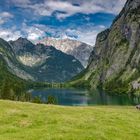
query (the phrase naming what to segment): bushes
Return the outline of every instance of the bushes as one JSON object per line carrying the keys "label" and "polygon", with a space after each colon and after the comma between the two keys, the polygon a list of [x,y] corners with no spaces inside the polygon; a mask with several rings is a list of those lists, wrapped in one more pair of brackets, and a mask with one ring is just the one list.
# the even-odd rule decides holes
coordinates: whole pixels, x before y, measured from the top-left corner
{"label": "bushes", "polygon": [[36,103],[41,104],[42,102],[40,97],[36,96],[35,96],[32,101],[34,103]]}
{"label": "bushes", "polygon": [[57,104],[57,99],[53,96],[49,95],[47,99],[47,104]]}
{"label": "bushes", "polygon": [[41,97],[37,96],[35,96],[32,100],[33,103],[42,104],[42,103],[49,104],[54,104],[54,105],[58,104],[58,102],[56,98],[54,96],[50,95],[46,98],[46,101],[42,101]]}

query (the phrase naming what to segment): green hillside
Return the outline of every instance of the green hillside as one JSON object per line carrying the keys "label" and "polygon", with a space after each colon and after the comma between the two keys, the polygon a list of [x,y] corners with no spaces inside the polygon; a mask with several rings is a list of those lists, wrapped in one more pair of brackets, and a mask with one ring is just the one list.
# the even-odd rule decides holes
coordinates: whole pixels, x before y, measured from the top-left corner
{"label": "green hillside", "polygon": [[25,89],[27,88],[28,82],[26,82],[23,80],[17,77],[9,72],[8,69],[5,64],[5,62],[0,56],[0,80],[1,78],[0,83],[0,98],[4,99],[19,100],[26,100],[24,96],[25,96],[26,93],[24,93]]}

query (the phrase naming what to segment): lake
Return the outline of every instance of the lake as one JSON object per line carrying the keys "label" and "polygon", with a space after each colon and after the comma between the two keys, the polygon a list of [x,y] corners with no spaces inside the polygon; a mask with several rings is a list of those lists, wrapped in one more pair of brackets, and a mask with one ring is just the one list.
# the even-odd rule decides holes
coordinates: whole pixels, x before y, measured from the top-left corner
{"label": "lake", "polygon": [[90,91],[82,89],[60,89],[50,88],[46,89],[44,88],[42,89],[35,89],[30,91],[32,96],[32,98],[36,97],[36,96],[40,98],[42,102],[46,103],[48,99],[48,97],[52,97],[56,100],[58,105],[75,106],[84,106],[101,105],[134,105],[140,103],[140,98],[132,97],[125,95],[121,96],[113,94],[109,94],[101,90],[94,90]]}

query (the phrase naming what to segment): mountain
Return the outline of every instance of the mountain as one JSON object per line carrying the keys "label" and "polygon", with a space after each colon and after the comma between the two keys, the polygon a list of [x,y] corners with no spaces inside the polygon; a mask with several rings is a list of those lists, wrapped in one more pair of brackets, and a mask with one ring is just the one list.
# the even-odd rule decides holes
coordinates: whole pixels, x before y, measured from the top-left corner
{"label": "mountain", "polygon": [[39,41],[39,43],[41,43],[45,45],[52,46],[53,46],[57,49],[62,51],[63,52],[71,55],[78,59],[82,64],[85,68],[87,66],[89,57],[91,52],[92,52],[93,47],[85,43],[79,41],[68,39],[57,39],[49,37],[47,38],[46,38],[42,40]]}
{"label": "mountain", "polygon": [[9,42],[11,48],[12,48],[11,52],[15,55],[13,59],[16,59],[20,67],[16,67],[19,68],[27,74],[20,75],[16,73],[14,74],[24,79],[29,79],[34,81],[45,82],[63,82],[68,80],[83,70],[83,67],[79,61],[74,57],[70,55],[68,55],[58,50],[51,46],[48,46],[41,44],[34,45],[34,44],[25,38],[19,38],[18,40]]}
{"label": "mountain", "polygon": [[16,58],[16,56],[13,50],[11,45],[7,42],[2,39],[0,39],[0,52],[1,60],[2,62],[10,73],[14,75],[18,75],[18,77],[19,77],[26,80],[33,80],[33,76],[32,78],[25,70],[23,66]]}
{"label": "mountain", "polygon": [[20,76],[21,74],[26,76],[26,73],[24,73],[24,70],[21,70],[20,67],[21,66],[15,58],[15,56],[10,45],[5,41],[2,39],[0,39],[0,99],[5,99],[18,100],[22,100],[24,95],[24,102],[25,100],[27,101],[26,91],[25,93],[23,93],[28,85],[28,82],[16,76],[16,74]]}
{"label": "mountain", "polygon": [[67,80],[78,73],[83,69],[83,67],[79,61],[77,60],[72,56],[66,54],[58,50],[51,46],[45,46],[41,44],[34,45],[31,42],[24,38],[19,38],[18,40],[14,41],[7,42],[4,40],[0,38],[0,99],[7,99],[21,101],[31,101],[30,94],[26,92],[28,87],[32,86],[33,82],[33,81],[38,82],[43,82],[45,81],[50,82],[54,81],[55,82],[62,82],[65,80]]}
{"label": "mountain", "polygon": [[101,87],[109,91],[112,91],[120,93],[124,93],[135,92],[139,93],[140,85],[140,1],[138,0],[127,0],[127,1],[124,7],[120,13],[116,18],[110,28],[98,34],[95,47],[94,48],[90,56],[89,62],[88,63],[88,67],[81,74],[74,78],[72,82],[69,82],[73,85],[79,85],[79,83],[86,85],[88,85],[93,88],[100,87]]}

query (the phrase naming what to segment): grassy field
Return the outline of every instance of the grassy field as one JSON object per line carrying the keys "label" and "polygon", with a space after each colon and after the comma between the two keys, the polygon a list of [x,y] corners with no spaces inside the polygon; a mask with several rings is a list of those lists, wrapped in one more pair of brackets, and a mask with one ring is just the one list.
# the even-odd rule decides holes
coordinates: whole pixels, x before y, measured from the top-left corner
{"label": "grassy field", "polygon": [[135,107],[130,107],[108,106],[83,107],[65,107],[61,106],[43,105],[29,103],[25,103],[6,101],[0,100],[0,140],[140,140],[140,111],[136,110]]}

